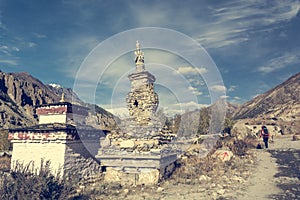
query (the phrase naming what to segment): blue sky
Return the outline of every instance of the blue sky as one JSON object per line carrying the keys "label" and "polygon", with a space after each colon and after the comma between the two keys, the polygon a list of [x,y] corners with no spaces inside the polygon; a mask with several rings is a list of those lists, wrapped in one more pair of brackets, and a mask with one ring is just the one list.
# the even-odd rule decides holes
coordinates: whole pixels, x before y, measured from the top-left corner
{"label": "blue sky", "polygon": [[[174,30],[187,35],[202,45],[217,67],[221,75],[225,88],[218,84],[213,89],[225,92],[227,100],[238,103],[243,103],[281,83],[292,75],[300,72],[300,2],[295,0],[234,0],[226,1],[208,0],[186,1],[160,1],[70,0],[53,1],[39,0],[22,1],[12,0],[0,0],[0,70],[7,72],[13,72],[26,71],[46,83],[55,83],[72,88],[84,61],[93,50],[97,49],[98,44],[121,32],[137,28],[150,27],[159,27]],[[157,88],[162,106],[168,106],[170,110],[176,110],[175,105],[181,96],[186,96],[185,92],[189,90],[192,97],[181,102],[181,109],[185,109],[184,105],[205,105],[210,103],[209,89],[205,88],[205,80],[200,76],[196,78],[190,76],[194,69],[190,67],[188,61],[168,52],[145,50],[145,58],[146,68],[158,78],[163,76],[163,82],[180,86],[172,88],[168,85],[158,84]],[[134,70],[133,51],[115,58],[115,62],[109,65],[103,76],[99,77],[95,94],[82,93],[78,95],[89,102],[94,101],[108,109],[113,100],[116,107],[124,106],[124,100],[130,86],[126,76],[130,73],[130,69]],[[174,72],[182,72],[185,80],[189,80],[187,85],[178,82]],[[89,87],[88,76],[85,81],[80,82],[82,87]],[[196,66],[201,73],[206,73],[206,67]],[[151,61],[162,65],[150,65]],[[175,66],[170,72],[168,66]],[[135,45],[134,41],[132,45],[134,51]],[[122,46],[122,40],[118,45]]]}

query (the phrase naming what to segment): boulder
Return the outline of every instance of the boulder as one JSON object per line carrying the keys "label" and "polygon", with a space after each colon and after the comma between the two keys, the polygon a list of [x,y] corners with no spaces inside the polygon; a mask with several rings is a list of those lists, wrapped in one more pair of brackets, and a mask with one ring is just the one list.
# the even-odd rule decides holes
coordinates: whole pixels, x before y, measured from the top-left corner
{"label": "boulder", "polygon": [[134,148],[135,144],[136,143],[132,140],[125,140],[120,143],[120,148],[124,148],[125,149],[130,148]]}
{"label": "boulder", "polygon": [[156,192],[160,193],[160,192],[164,191],[164,188],[160,187],[158,187],[156,191]]}
{"label": "boulder", "polygon": [[217,149],[213,155],[214,158],[219,158],[221,161],[226,162],[224,161],[229,161],[233,156],[234,155],[232,151],[228,150],[224,150],[220,149],[218,151]]}
{"label": "boulder", "polygon": [[199,181],[202,182],[210,181],[211,179],[211,178],[205,175],[201,175],[199,178]]}
{"label": "boulder", "polygon": [[240,120],[235,124],[234,125],[232,129],[232,133],[231,135],[235,137],[239,140],[242,140],[249,135],[253,135],[252,134],[251,130],[244,124],[247,124],[247,121],[245,120]]}
{"label": "boulder", "polygon": [[225,194],[225,190],[223,189],[219,189],[217,192],[217,194],[221,195]]}

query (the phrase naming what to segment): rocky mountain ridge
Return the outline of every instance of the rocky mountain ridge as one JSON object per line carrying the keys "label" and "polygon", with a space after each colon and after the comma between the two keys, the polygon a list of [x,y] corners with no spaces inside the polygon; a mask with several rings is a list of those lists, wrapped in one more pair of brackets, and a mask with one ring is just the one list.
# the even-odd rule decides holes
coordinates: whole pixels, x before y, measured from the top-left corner
{"label": "rocky mountain ridge", "polygon": [[84,102],[73,92],[71,88],[55,87],[52,85],[46,85],[26,72],[14,73],[7,73],[0,71],[0,128],[9,128],[25,126],[30,126],[38,123],[35,113],[35,107],[39,105],[50,103],[58,102],[61,98],[62,93],[64,93],[66,101],[92,108],[88,118],[89,122],[93,124],[96,127],[103,129],[109,129],[115,125],[114,116],[110,113],[96,105],[92,105]]}
{"label": "rocky mountain ridge", "polygon": [[[230,103],[223,99],[217,101],[211,106],[194,111],[184,113],[184,114],[175,116],[174,120],[173,128],[179,135],[186,136],[190,136],[199,134],[216,133],[223,129],[232,125],[232,121],[231,118],[235,120],[242,121],[242,124],[247,124],[258,125],[263,124],[275,126],[276,124],[278,130],[283,130],[287,133],[297,133],[300,127],[300,72],[291,77],[287,80],[270,90],[239,106]],[[225,121],[217,116],[224,116],[222,112],[226,112],[226,116]],[[213,113],[214,119],[210,119]],[[220,122],[224,122],[222,126]]]}
{"label": "rocky mountain ridge", "polygon": [[235,112],[234,117],[235,119],[256,118],[271,118],[286,121],[293,121],[300,118],[300,72],[287,80],[281,84],[249,101],[244,104]]}

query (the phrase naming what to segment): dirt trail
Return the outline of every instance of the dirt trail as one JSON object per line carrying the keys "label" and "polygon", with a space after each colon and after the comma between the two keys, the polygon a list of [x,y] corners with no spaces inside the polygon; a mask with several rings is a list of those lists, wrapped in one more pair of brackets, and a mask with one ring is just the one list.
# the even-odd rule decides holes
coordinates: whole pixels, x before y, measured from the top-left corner
{"label": "dirt trail", "polygon": [[[231,174],[227,176],[223,176],[216,180],[212,179],[200,184],[179,183],[174,180],[168,180],[161,185],[161,188],[145,191],[134,191],[133,189],[126,195],[117,199],[137,200],[141,199],[152,200],[179,200],[183,199],[192,200],[218,200],[263,200],[268,199],[283,200],[290,200],[299,199],[300,193],[300,141],[292,141],[290,136],[277,136],[274,143],[269,143],[269,150],[261,149],[253,149],[250,153],[256,155],[257,164],[255,167],[256,162],[248,159],[240,159],[245,163],[240,167],[244,170],[242,174],[238,173],[235,177],[236,172],[231,172]],[[250,161],[252,163],[247,169],[244,165]],[[244,173],[249,174],[251,177],[243,178]],[[116,199],[115,197],[111,199]]]}
{"label": "dirt trail", "polygon": [[[283,167],[277,163],[277,159],[272,156],[274,153],[282,151],[290,151],[292,152],[296,150],[300,150],[300,141],[291,141],[291,136],[278,136],[275,140],[275,142],[270,144],[268,150],[262,149],[264,150],[255,150],[257,154],[258,164],[253,174],[249,179],[247,190],[243,196],[238,199],[250,200],[257,199],[261,200],[266,199],[274,199],[274,196],[278,196],[281,193],[287,192],[277,186],[278,182],[277,180],[284,177],[274,177],[280,173],[279,167]],[[293,197],[286,199],[294,199]]]}

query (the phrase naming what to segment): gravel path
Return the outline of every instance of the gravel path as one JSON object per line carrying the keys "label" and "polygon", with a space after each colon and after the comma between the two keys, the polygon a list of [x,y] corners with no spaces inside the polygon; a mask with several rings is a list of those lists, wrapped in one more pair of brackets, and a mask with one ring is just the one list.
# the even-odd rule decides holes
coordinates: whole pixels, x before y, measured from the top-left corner
{"label": "gravel path", "polygon": [[269,199],[286,199],[291,200],[300,198],[300,141],[291,141],[291,136],[280,136],[282,137],[275,138],[275,142],[270,144],[269,150],[255,150],[257,154],[258,162],[257,168],[253,174],[249,179],[248,186],[244,196],[239,198],[240,199],[250,200],[254,199],[258,200]]}
{"label": "gravel path", "polygon": [[[151,189],[143,190],[143,188],[130,188],[125,192],[126,189],[116,198],[116,196],[106,196],[98,199],[117,199],[138,200],[179,200],[183,199],[192,200],[244,200],[263,200],[267,199],[284,200],[293,200],[300,199],[300,141],[292,141],[290,136],[277,136],[274,143],[271,143],[268,150],[262,149],[252,149],[249,153],[253,156],[241,158],[237,158],[228,162],[235,165],[227,165],[234,167],[231,171],[217,177],[212,177],[200,183],[189,183],[187,178],[184,182],[173,179],[168,180],[162,183],[160,187]],[[255,156],[257,158],[252,160]]]}

